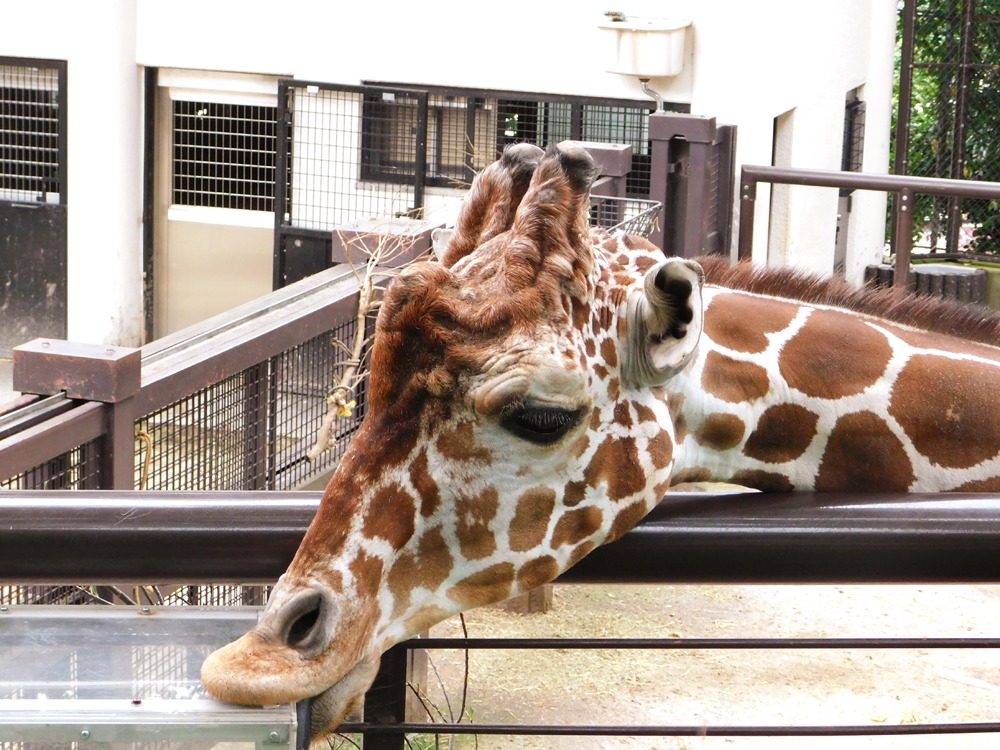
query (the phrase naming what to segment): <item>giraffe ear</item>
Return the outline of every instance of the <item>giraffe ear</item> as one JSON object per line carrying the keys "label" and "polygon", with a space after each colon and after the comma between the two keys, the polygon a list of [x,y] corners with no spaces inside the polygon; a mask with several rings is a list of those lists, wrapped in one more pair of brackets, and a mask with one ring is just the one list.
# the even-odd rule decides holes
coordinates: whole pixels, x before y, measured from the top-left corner
{"label": "giraffe ear", "polygon": [[704,276],[701,266],[692,261],[671,258],[651,269],[646,275],[642,289],[634,291],[629,299],[627,311],[627,332],[623,348],[622,376],[625,381],[636,387],[647,387],[661,384],[684,368],[695,354],[703,326],[703,305],[701,292]]}

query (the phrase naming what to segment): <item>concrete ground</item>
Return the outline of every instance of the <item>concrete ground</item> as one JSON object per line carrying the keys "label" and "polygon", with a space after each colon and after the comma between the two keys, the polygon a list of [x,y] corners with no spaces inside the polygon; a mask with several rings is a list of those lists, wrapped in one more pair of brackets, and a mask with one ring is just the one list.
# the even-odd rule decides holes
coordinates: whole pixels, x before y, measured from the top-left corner
{"label": "concrete ground", "polygon": [[[757,651],[471,651],[465,720],[480,722],[713,725],[847,725],[881,727],[932,723],[1000,722],[1000,653],[995,649],[840,649]],[[975,585],[873,586],[576,586],[556,586],[554,607],[548,614],[516,615],[498,608],[479,609],[465,615],[470,636],[597,637],[914,637],[992,638],[1000,634],[1000,587]],[[804,747],[819,750],[984,750],[997,747],[997,734],[958,734],[941,736],[743,738],[739,737],[620,738],[608,737],[515,737],[441,738],[437,747],[459,750],[714,750],[792,750]],[[457,715],[462,704],[464,653],[434,651],[427,689],[429,702],[441,718]],[[456,619],[434,627],[432,636],[457,636],[462,631]]]}

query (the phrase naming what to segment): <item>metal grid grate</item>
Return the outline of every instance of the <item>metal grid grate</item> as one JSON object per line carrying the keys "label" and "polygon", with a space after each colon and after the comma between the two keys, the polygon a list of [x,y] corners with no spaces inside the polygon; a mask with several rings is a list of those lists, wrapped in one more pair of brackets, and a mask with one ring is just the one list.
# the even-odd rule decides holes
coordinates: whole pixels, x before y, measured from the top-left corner
{"label": "metal grid grate", "polygon": [[348,321],[338,326],[330,333],[313,339],[283,353],[275,359],[278,389],[275,431],[282,439],[277,453],[275,486],[279,489],[295,487],[308,480],[310,476],[331,469],[341,457],[347,445],[347,439],[356,429],[364,413],[365,397],[365,384],[361,382],[355,395],[356,406],[352,416],[336,419],[333,432],[337,440],[336,446],[309,463],[304,456],[312,446],[327,410],[326,396],[330,392],[333,378],[338,375],[348,360],[348,351],[334,342],[338,341],[350,345],[356,329],[356,321]]}
{"label": "metal grid grate", "polygon": [[58,68],[32,65],[0,64],[0,199],[61,203],[60,134],[60,77]]}
{"label": "metal grid grate", "polygon": [[[650,144],[648,132],[649,106],[608,105],[548,100],[530,95],[520,99],[437,93],[429,96],[426,184],[445,187],[468,187],[475,173],[496,159],[506,145],[522,142],[535,143],[542,147],[568,139],[629,144],[633,149],[633,169],[627,180],[627,193],[635,198],[649,195]],[[364,133],[368,133],[372,151],[363,175],[366,179],[392,181],[402,174],[412,179],[414,173],[413,163],[399,160],[400,154],[413,153],[401,147],[415,128],[418,110],[410,101],[365,99]],[[395,129],[381,125],[384,120],[400,123]]]}
{"label": "metal grid grate", "polygon": [[590,222],[591,226],[606,228],[610,231],[620,231],[628,235],[648,237],[656,226],[656,221],[662,205],[657,201],[638,199],[626,199],[609,196],[591,196]]}
{"label": "metal grid grate", "polygon": [[265,363],[218,382],[144,417],[137,422],[136,463],[136,485],[137,489],[190,490],[206,489],[231,490],[263,488],[266,478],[265,453],[260,443],[266,433],[267,411],[267,367]]}
{"label": "metal grid grate", "polygon": [[77,586],[67,585],[69,586],[0,586],[0,604],[6,605],[49,604],[78,604],[93,601],[89,593]]}
{"label": "metal grid grate", "polygon": [[[361,216],[388,217],[409,213],[415,207],[413,167],[417,146],[413,129],[418,117],[418,98],[390,92],[374,95],[355,91],[324,89],[310,85],[289,88],[290,142],[286,146],[289,158],[288,193],[282,212],[285,223],[299,228],[330,231],[347,221]],[[375,183],[371,178],[376,174],[380,176]]]}
{"label": "metal grid grate", "polygon": [[100,485],[99,443],[95,440],[76,447],[64,454],[57,456],[15,476],[0,480],[0,489],[8,490],[25,489],[93,489]]}
{"label": "metal grid grate", "polygon": [[274,210],[276,159],[276,107],[175,100],[173,106],[173,203],[181,205],[228,208],[270,212]]}

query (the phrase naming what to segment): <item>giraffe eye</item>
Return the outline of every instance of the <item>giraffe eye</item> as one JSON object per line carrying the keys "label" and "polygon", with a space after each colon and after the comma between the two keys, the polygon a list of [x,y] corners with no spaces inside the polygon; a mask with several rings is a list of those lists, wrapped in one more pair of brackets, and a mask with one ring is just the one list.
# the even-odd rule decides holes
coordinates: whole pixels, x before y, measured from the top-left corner
{"label": "giraffe eye", "polygon": [[556,442],[578,423],[583,414],[583,409],[570,410],[548,407],[535,407],[525,406],[502,415],[500,425],[516,436],[534,443],[544,445]]}

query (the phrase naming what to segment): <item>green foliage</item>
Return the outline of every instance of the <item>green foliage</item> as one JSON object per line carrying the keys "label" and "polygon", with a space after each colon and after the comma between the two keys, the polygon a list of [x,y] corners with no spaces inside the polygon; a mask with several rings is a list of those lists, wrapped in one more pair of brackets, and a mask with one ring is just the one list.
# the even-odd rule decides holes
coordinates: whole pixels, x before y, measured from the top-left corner
{"label": "green foliage", "polygon": [[[1000,103],[1000,0],[976,0],[971,34],[964,139],[960,127],[959,95],[963,80],[961,67],[962,43],[963,0],[905,0],[916,3],[916,24],[914,36],[914,62],[909,127],[910,143],[907,172],[914,175],[1000,182]],[[960,207],[963,222],[979,226],[971,250],[993,254],[1000,251],[1000,208],[995,201],[964,200]],[[946,199],[919,196],[916,207],[916,232],[928,231],[933,240],[945,232],[949,203]],[[964,142],[965,164],[959,170],[955,158]],[[902,20],[903,4],[901,0],[898,40],[902,40]],[[897,45],[897,82],[901,57]]]}
{"label": "green foliage", "polygon": [[[956,117],[962,80],[960,67],[964,0],[906,0],[916,2],[916,20],[909,132],[908,174],[1000,182],[1000,61],[1000,0],[977,0],[972,29],[964,140],[961,135]],[[971,250],[993,254],[1000,251],[1000,208],[995,201],[964,200],[960,208],[964,223],[979,225]],[[947,199],[919,196],[916,207],[916,232],[928,230],[933,237],[945,231],[949,207]],[[956,138],[964,141],[965,159],[961,171],[956,166]],[[900,21],[897,50],[897,83],[900,63],[899,44],[902,38],[902,25]],[[903,5],[900,1],[900,20]]]}

